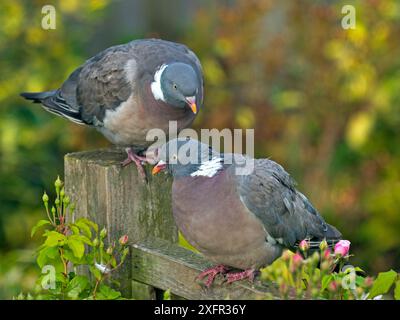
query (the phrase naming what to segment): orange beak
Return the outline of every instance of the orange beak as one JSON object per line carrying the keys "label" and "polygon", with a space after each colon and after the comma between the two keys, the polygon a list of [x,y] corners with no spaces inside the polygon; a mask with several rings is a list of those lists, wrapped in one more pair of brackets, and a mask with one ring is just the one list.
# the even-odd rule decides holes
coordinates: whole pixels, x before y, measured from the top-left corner
{"label": "orange beak", "polygon": [[164,161],[160,160],[153,168],[152,171],[152,175],[155,175],[162,171],[166,169],[167,165]]}
{"label": "orange beak", "polygon": [[188,105],[194,114],[197,114],[197,112],[196,97],[194,96],[192,97],[186,97],[186,101]]}

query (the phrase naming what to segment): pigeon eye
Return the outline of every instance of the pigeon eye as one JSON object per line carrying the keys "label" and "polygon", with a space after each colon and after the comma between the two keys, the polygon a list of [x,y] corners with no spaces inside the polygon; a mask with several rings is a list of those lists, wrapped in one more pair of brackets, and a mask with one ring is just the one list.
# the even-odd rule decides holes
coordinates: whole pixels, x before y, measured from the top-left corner
{"label": "pigeon eye", "polygon": [[178,88],[176,84],[174,82],[173,86],[174,90],[178,90],[176,89]]}

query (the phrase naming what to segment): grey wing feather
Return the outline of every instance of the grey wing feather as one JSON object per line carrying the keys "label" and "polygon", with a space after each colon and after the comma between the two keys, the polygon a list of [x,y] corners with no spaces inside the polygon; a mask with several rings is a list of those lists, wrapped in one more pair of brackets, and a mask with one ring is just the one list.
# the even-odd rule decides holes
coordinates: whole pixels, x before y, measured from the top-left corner
{"label": "grey wing feather", "polygon": [[88,60],[81,69],[76,84],[76,102],[81,108],[82,119],[87,123],[92,123],[101,122],[105,116],[105,112],[109,109],[113,110],[129,98],[133,91],[133,87],[127,76],[125,67],[128,61],[133,58],[129,51],[130,47],[121,45],[110,48]]}
{"label": "grey wing feather", "polygon": [[316,210],[304,195],[295,189],[295,182],[285,170],[278,164],[270,160],[264,159],[255,160],[255,166],[254,171],[251,175],[237,176],[237,187],[241,200],[248,210],[261,220],[265,229],[272,238],[279,239],[286,247],[294,247],[298,241],[308,238],[340,238],[341,234],[333,227],[327,224]]}

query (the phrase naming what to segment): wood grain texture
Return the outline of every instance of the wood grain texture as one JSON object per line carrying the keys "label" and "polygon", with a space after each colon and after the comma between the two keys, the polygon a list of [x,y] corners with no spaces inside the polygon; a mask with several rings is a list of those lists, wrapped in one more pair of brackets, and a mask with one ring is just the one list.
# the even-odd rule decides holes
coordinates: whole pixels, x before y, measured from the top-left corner
{"label": "wood grain texture", "polygon": [[[151,236],[167,240],[171,242],[176,242],[178,238],[177,231],[171,212],[171,179],[165,175],[153,177],[147,168],[148,183],[144,182],[138,174],[134,164],[123,168],[120,163],[127,157],[123,150],[116,148],[67,154],[65,158],[65,186],[66,192],[76,206],[74,218],[85,217],[94,221],[98,224],[100,229],[106,226],[108,233],[108,242],[115,240],[126,233],[129,237],[129,243],[132,244]],[[125,263],[119,272],[117,278],[121,283],[124,295],[129,297],[131,292],[131,267],[129,263]]]}
{"label": "wood grain texture", "polygon": [[133,245],[132,252],[132,278],[136,280],[164,290],[170,289],[173,294],[189,299],[215,300],[222,299],[264,299],[268,293],[270,298],[278,297],[277,288],[273,285],[261,284],[257,278],[253,284],[246,280],[231,284],[222,283],[222,278],[216,280],[216,281],[210,289],[205,288],[194,279],[201,271],[213,265],[200,255],[165,240],[148,238],[144,241]]}
{"label": "wood grain texture", "polygon": [[132,280],[132,291],[131,298],[137,300],[156,300],[156,292],[155,288],[149,285],[136,281]]}

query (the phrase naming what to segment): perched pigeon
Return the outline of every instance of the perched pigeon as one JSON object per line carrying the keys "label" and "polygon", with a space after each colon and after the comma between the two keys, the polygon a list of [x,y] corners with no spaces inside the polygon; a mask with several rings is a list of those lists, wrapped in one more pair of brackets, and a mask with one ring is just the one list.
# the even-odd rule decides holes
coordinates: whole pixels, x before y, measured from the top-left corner
{"label": "perched pigeon", "polygon": [[94,56],[74,71],[58,90],[35,93],[21,93],[22,96],[37,103],[41,103],[47,111],[66,118],[76,123],[94,127],[115,145],[127,147],[128,158],[122,163],[125,165],[134,161],[137,165],[142,175],[144,173],[141,163],[145,158],[137,155],[142,152],[154,141],[146,141],[146,134],[150,129],[159,128],[168,134],[168,125],[171,120],[177,121],[178,131],[190,126],[203,102],[203,78],[201,65],[195,54],[184,45],[172,42],[156,39],[145,39],[130,42],[126,44],[111,47]]}
{"label": "perched pigeon", "polygon": [[[311,247],[317,248],[321,240],[326,239],[330,246],[340,240],[341,234],[336,228],[326,223],[306,197],[295,188],[295,184],[287,172],[276,162],[266,159],[253,159],[237,154],[219,154],[206,145],[191,139],[173,139],[158,149],[158,163],[153,169],[153,175],[166,168],[174,177],[172,192],[173,214],[178,227],[186,239],[203,254],[218,265],[201,273],[200,278],[208,277],[206,283],[209,287],[218,273],[227,273],[229,267],[246,270],[242,272],[231,272],[226,275],[228,282],[254,277],[254,272],[262,266],[268,265],[280,256],[284,248],[295,249],[301,240],[309,238]],[[250,164],[248,172],[237,170],[242,168],[244,163]]]}

